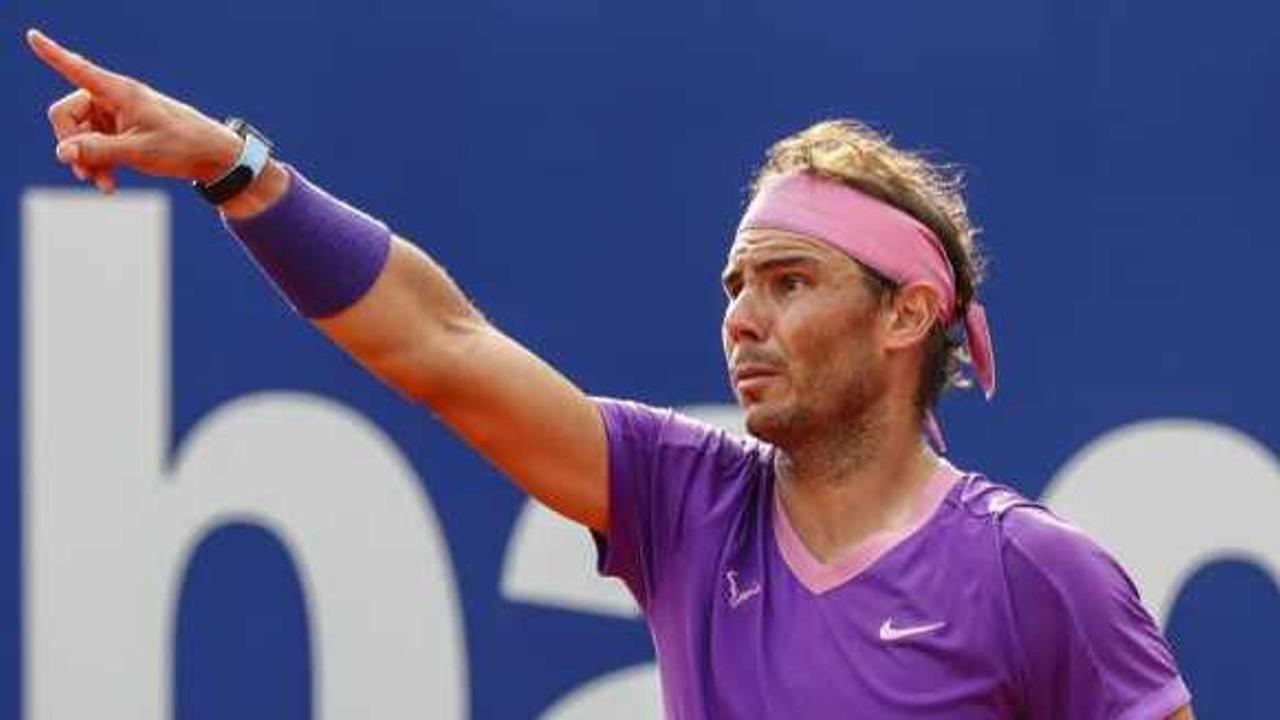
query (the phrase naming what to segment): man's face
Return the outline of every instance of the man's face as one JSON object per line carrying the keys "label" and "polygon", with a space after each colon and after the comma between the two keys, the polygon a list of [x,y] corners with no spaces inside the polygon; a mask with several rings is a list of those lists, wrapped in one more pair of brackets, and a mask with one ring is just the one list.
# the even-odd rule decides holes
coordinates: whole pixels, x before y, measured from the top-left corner
{"label": "man's face", "polygon": [[884,394],[887,381],[877,324],[881,304],[869,288],[860,266],[842,253],[803,235],[769,230],[747,230],[736,236],[722,279],[729,299],[721,331],[733,389],[746,414],[747,428],[754,436],[783,447],[822,427],[855,427],[865,420],[865,412]]}

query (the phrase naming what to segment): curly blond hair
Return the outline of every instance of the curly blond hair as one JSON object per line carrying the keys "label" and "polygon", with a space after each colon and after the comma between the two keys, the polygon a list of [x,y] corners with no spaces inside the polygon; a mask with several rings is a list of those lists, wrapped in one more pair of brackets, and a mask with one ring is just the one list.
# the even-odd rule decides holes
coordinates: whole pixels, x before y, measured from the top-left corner
{"label": "curly blond hair", "polygon": [[[927,160],[922,154],[894,147],[886,135],[855,119],[838,119],[819,122],[774,144],[751,184],[748,201],[755,196],[764,181],[777,174],[801,171],[848,185],[908,213],[931,229],[940,238],[956,277],[957,318],[962,317],[984,275],[986,262],[976,241],[978,230],[971,221],[962,194],[962,176],[955,167]],[[963,387],[970,385],[959,372],[960,362],[967,359],[960,341],[944,327],[936,326],[928,337],[916,405],[922,410],[933,407],[944,389],[950,386]],[[891,283],[873,271],[866,274],[879,297],[895,290]]]}

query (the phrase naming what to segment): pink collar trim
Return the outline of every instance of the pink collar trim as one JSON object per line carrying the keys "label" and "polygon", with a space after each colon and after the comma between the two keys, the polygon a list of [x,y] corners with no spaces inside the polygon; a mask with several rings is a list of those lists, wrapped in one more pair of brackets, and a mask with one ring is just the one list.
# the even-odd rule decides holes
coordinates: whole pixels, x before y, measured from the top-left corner
{"label": "pink collar trim", "polygon": [[886,553],[922,527],[934,514],[962,474],[943,458],[937,470],[922,489],[914,504],[912,521],[900,529],[876,533],[849,550],[833,563],[822,563],[810,553],[789,521],[775,486],[773,494],[773,521],[775,541],[783,560],[802,585],[815,594],[823,594],[853,579]]}

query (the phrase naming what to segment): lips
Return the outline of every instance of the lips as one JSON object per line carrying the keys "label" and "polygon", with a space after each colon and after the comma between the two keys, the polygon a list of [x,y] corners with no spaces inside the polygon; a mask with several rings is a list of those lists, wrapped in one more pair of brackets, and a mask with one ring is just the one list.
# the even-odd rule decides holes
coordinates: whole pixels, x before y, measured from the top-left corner
{"label": "lips", "polygon": [[777,370],[770,367],[761,365],[748,364],[734,367],[732,371],[733,382],[737,383],[753,379],[777,375]]}
{"label": "lips", "polygon": [[778,371],[774,368],[769,366],[753,364],[743,364],[734,367],[731,372],[732,384],[739,393],[750,393],[779,375]]}

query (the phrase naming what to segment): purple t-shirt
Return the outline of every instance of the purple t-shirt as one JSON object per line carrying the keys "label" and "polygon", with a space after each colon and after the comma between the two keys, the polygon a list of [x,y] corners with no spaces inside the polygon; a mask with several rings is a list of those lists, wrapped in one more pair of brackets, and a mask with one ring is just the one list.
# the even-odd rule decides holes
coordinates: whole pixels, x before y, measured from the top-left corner
{"label": "purple t-shirt", "polygon": [[1007,488],[942,464],[917,502],[918,524],[902,532],[875,536],[835,563],[821,564],[801,544],[774,495],[773,448],[753,440],[738,438],[675,413],[629,402],[598,399],[608,436],[610,487],[609,530],[599,541],[601,573],[622,578],[643,609],[655,643],[667,717],[672,719],[781,718],[1111,719],[1136,720],[1164,718],[1190,700],[1171,653],[1123,570],[1086,536]]}

